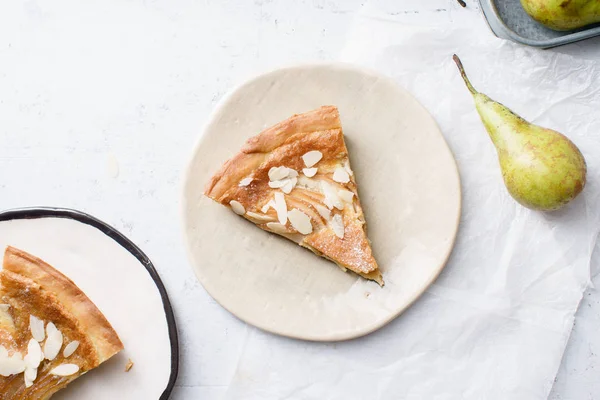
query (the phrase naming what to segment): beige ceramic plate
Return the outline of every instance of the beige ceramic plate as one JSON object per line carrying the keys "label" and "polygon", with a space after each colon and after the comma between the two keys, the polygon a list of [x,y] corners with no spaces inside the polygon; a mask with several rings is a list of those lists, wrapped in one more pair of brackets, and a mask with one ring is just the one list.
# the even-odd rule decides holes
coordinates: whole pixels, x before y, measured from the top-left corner
{"label": "beige ceramic plate", "polygon": [[[212,116],[194,152],[185,181],[183,204],[185,234],[193,268],[204,287],[222,306],[244,321],[270,332],[301,339],[325,341],[350,339],[372,332],[396,317],[421,295],[442,270],[451,251],[457,231],[461,204],[460,182],[454,158],[432,117],[411,95],[387,78],[346,65],[335,64],[293,67],[270,72],[244,84],[224,99]],[[384,288],[341,270],[334,264],[323,259],[287,240],[261,230],[224,207],[203,197],[203,187],[224,161],[236,153],[247,139],[267,127],[296,113],[300,113],[328,104],[338,106],[369,229],[369,235],[386,283]]]}

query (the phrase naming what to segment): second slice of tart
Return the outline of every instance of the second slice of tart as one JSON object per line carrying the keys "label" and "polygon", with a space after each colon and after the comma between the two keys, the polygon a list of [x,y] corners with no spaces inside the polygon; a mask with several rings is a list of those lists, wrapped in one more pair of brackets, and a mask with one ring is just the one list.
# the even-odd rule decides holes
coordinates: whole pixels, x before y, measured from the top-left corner
{"label": "second slice of tart", "polygon": [[95,368],[122,350],[123,346],[117,334],[104,316],[83,292],[67,277],[43,261],[25,252],[9,246],[4,255],[3,268],[0,272],[0,400],[46,400],[80,376]]}

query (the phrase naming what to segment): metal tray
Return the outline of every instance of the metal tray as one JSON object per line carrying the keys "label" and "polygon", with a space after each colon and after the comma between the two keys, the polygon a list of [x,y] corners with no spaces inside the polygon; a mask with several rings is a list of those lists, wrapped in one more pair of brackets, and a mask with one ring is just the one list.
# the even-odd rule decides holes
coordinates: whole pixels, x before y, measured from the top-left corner
{"label": "metal tray", "polygon": [[574,31],[560,32],[549,29],[533,20],[524,10],[521,5],[519,0],[479,0],[484,15],[487,20],[489,26],[496,36],[523,44],[536,47],[545,48],[549,48],[575,42],[600,35],[600,24],[588,26]]}

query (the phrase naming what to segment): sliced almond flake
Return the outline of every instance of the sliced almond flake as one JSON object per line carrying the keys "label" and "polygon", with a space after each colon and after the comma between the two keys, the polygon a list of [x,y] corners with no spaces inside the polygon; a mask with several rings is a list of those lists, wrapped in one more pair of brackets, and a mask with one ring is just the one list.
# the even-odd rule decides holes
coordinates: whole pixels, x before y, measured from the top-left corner
{"label": "sliced almond flake", "polygon": [[290,182],[290,179],[286,178],[284,179],[275,181],[271,181],[268,183],[269,187],[276,189],[284,187],[284,186]]}
{"label": "sliced almond flake", "polygon": [[288,212],[288,218],[292,226],[300,233],[304,235],[308,235],[308,234],[312,233],[313,229],[310,217],[305,214],[301,211],[297,209],[293,209]]}
{"label": "sliced almond flake", "polygon": [[0,375],[6,377],[24,372],[26,368],[26,363],[21,359],[15,355],[11,356],[13,357],[0,358]]}
{"label": "sliced almond flake", "polygon": [[334,215],[331,221],[331,226],[333,231],[336,236],[342,239],[344,238],[344,232],[345,230],[343,220],[341,215],[339,214],[335,214],[337,215]]}
{"label": "sliced almond flake", "polygon": [[289,233],[285,225],[275,222],[271,222],[266,224],[267,228],[271,231],[275,233]]}
{"label": "sliced almond flake", "polygon": [[239,215],[243,215],[247,212],[246,211],[243,205],[239,202],[235,200],[231,200],[230,203],[229,203],[234,213],[238,214]]}
{"label": "sliced almond flake", "polygon": [[30,330],[34,339],[40,342],[44,341],[45,337],[44,322],[36,317],[32,315],[30,315]]}
{"label": "sliced almond flake", "polygon": [[273,204],[274,204],[272,200],[269,201],[269,202],[264,205],[261,209],[262,214],[263,213],[267,213],[272,206],[273,208]]}
{"label": "sliced almond flake", "polygon": [[338,208],[336,209],[342,210],[344,207],[343,203],[334,187],[326,181],[322,181],[321,186],[324,196],[325,196],[324,203],[329,209]]}
{"label": "sliced almond flake", "polygon": [[3,358],[8,358],[8,351],[4,346],[0,345],[0,359]]}
{"label": "sliced almond flake", "polygon": [[19,360],[23,360],[23,357],[21,353],[19,352],[14,352],[12,356],[13,357]]}
{"label": "sliced almond flake", "polygon": [[260,214],[248,211],[246,214],[246,217],[250,218],[260,223],[271,222],[275,221],[276,219],[270,215]]}
{"label": "sliced almond flake", "polygon": [[351,168],[348,160],[347,159],[344,163],[344,168],[349,175],[352,176],[353,176],[353,172]]}
{"label": "sliced almond flake", "polygon": [[28,344],[28,352],[23,359],[26,363],[28,367],[33,369],[38,368],[39,365],[44,358],[44,355],[41,348],[39,343],[35,339],[31,339]]}
{"label": "sliced almond flake", "polygon": [[279,166],[281,167],[273,167],[269,170],[268,174],[270,181],[278,181],[284,179],[288,177],[290,173],[288,168],[283,166]]}
{"label": "sliced almond flake", "polygon": [[339,197],[344,201],[348,203],[352,203],[354,195],[354,193],[350,191],[343,189],[341,190],[339,190],[338,193]]}
{"label": "sliced almond flake", "polygon": [[342,167],[337,167],[333,174],[333,180],[340,183],[348,183],[350,179],[349,176],[348,172]]}
{"label": "sliced almond flake", "polygon": [[320,215],[326,220],[328,221],[329,220],[331,215],[331,211],[326,207],[323,206],[319,204],[316,204],[315,207]]}
{"label": "sliced almond flake", "polygon": [[244,187],[248,186],[253,180],[253,178],[251,177],[246,177],[239,182],[239,186]]}
{"label": "sliced almond flake", "polygon": [[285,201],[285,197],[283,193],[277,192],[274,195],[274,200],[275,202],[274,207],[277,213],[278,219],[280,224],[285,225],[287,221],[287,205]]}
{"label": "sliced almond flake", "polygon": [[24,372],[26,384],[28,380],[29,381],[32,383],[36,380],[37,376],[37,368],[35,368],[27,367]]}
{"label": "sliced almond flake", "polygon": [[61,376],[69,376],[74,374],[78,372],[79,370],[79,366],[75,364],[63,364],[56,367],[50,371],[51,376],[52,375]]}
{"label": "sliced almond flake", "polygon": [[46,329],[47,333],[47,338],[45,342],[43,351],[45,359],[54,360],[59,353],[62,347],[63,343],[63,337],[62,333],[58,330],[52,322],[49,322]]}
{"label": "sliced almond flake", "polygon": [[289,194],[295,187],[297,183],[298,179],[295,177],[288,179],[288,181],[281,189],[285,194]]}
{"label": "sliced almond flake", "polygon": [[312,168],[305,168],[303,169],[303,173],[305,176],[310,178],[315,176],[318,171],[318,168],[314,167]]}
{"label": "sliced almond flake", "polygon": [[56,333],[58,330],[54,323],[50,322],[46,325],[46,335],[48,335],[48,336],[52,333]]}
{"label": "sliced almond flake", "polygon": [[63,356],[66,358],[70,357],[78,348],[80,344],[80,342],[75,340],[75,341],[70,342],[65,348],[63,351]]}
{"label": "sliced almond flake", "polygon": [[322,159],[323,155],[320,151],[315,150],[305,153],[302,157],[302,158],[307,168],[313,167],[316,164]]}
{"label": "sliced almond flake", "polygon": [[[25,387],[28,388],[32,386],[34,382],[32,380],[28,379],[27,375],[24,375],[24,377]],[[37,369],[36,371],[36,377],[37,375]],[[27,373],[27,369],[25,372]]]}
{"label": "sliced almond flake", "polygon": [[298,177],[299,174],[298,173],[296,170],[289,168],[288,169],[288,177],[291,178]]}

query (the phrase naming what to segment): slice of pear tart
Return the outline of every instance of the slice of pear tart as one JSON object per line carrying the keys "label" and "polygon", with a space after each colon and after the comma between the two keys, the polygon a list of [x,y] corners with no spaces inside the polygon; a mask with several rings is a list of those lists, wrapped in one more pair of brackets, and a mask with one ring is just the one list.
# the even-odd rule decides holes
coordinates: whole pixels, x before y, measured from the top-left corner
{"label": "slice of pear tart", "polygon": [[383,279],[366,234],[366,223],[342,130],[338,109],[334,106],[324,106],[306,113],[295,115],[249,139],[240,152],[224,164],[207,185],[205,195],[230,208],[262,229],[282,236],[335,263],[344,270],[349,270],[367,279],[376,281],[383,287]]}
{"label": "slice of pear tart", "polygon": [[37,400],[48,399],[75,379],[98,366],[122,350],[123,346],[117,334],[104,316],[90,300],[71,280],[43,261],[25,252],[9,246],[5,251],[3,268],[0,272],[0,400]]}

